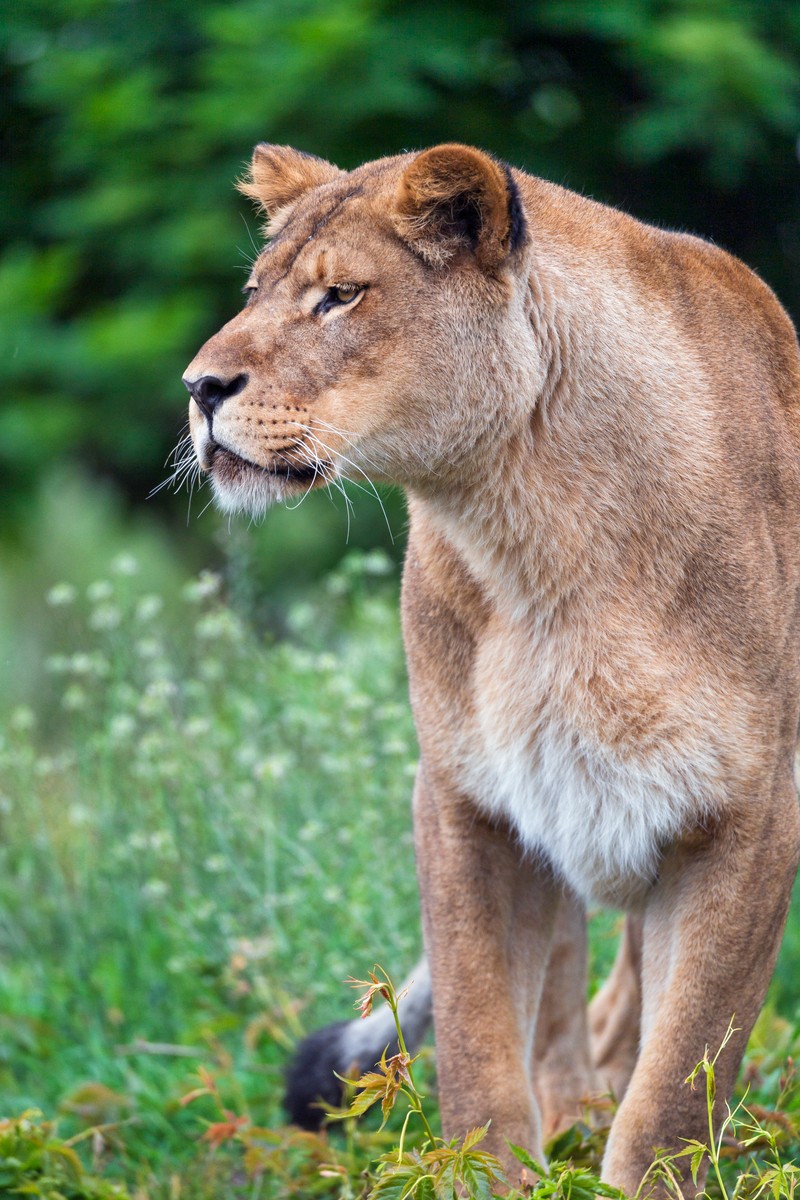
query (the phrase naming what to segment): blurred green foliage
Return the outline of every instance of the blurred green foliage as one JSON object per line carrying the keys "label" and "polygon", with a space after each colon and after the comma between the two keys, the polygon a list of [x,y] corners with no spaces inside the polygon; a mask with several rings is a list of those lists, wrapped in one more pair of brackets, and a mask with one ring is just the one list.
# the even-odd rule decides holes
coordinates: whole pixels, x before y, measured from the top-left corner
{"label": "blurred green foliage", "polygon": [[230,188],[257,140],[289,142],[349,166],[381,154],[452,139],[477,143],[514,163],[651,219],[710,235],[761,271],[796,315],[800,312],[800,193],[795,139],[800,129],[800,6],[792,0],[454,0],[445,5],[407,0],[2,0],[0,27],[3,90],[1,211],[7,224],[0,266],[0,468],[5,487],[0,528],[19,536],[21,514],[55,460],[68,456],[93,473],[115,478],[137,502],[164,476],[163,462],[181,427],[185,403],[179,376],[200,342],[239,307],[238,287],[255,246],[257,223]]}

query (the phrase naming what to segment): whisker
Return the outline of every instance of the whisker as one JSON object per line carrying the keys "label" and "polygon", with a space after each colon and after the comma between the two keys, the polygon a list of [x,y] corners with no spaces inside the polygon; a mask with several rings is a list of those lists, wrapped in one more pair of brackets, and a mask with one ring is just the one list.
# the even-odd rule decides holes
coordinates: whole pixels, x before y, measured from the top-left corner
{"label": "whisker", "polygon": [[[314,475],[312,479],[297,502],[291,505],[284,501],[284,506],[292,510],[298,509],[312,490],[320,472],[321,464],[316,456],[311,456],[308,452],[302,441],[293,449],[299,452],[306,465],[314,467]],[[286,461],[288,467],[288,461],[280,451],[277,453]]]}
{"label": "whisker", "polygon": [[193,497],[196,485],[201,489],[206,482],[195,454],[190,433],[187,427],[165,461],[165,466],[172,466],[170,474],[149,492],[148,499],[154,497],[167,487],[176,493],[184,487],[188,488],[187,518],[187,527],[190,521]]}
{"label": "whisker", "polygon": [[[213,493],[212,495],[202,510],[198,513],[197,520],[200,520],[209,507],[213,504],[214,498]],[[230,531],[230,513],[229,515],[229,533]]]}
{"label": "whisker", "polygon": [[[351,446],[355,449],[352,439],[358,436],[356,433],[339,429],[315,414],[311,418],[312,425],[315,422],[326,428],[330,431],[350,441]],[[417,447],[412,445],[411,449],[423,467],[433,475],[439,475],[423,457]],[[369,458],[360,451],[365,462],[379,470],[382,470],[380,464]]]}
{"label": "whisker", "polygon": [[261,252],[262,247],[259,246],[254,237],[251,229],[244,214],[241,214],[244,225],[247,233],[255,256],[252,262],[255,262]]}
{"label": "whisker", "polygon": [[[335,451],[322,440],[312,427],[308,426],[309,432],[314,441],[331,457],[339,458],[361,474],[368,485],[369,491],[354,480],[349,480],[353,485],[368,494],[374,495],[382,512],[392,544],[396,541],[382,500],[373,481],[366,474],[361,467],[339,451]],[[292,423],[299,424],[297,421]]]}

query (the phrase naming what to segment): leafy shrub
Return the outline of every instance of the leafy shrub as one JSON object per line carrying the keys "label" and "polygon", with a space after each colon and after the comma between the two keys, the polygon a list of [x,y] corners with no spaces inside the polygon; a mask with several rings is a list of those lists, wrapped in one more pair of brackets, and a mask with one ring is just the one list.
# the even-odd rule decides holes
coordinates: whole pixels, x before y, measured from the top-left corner
{"label": "leafy shrub", "polygon": [[72,1145],[58,1137],[53,1123],[42,1119],[41,1113],[29,1109],[18,1118],[0,1120],[0,1196],[35,1196],[45,1200],[129,1200],[129,1192],[121,1185],[87,1173]]}

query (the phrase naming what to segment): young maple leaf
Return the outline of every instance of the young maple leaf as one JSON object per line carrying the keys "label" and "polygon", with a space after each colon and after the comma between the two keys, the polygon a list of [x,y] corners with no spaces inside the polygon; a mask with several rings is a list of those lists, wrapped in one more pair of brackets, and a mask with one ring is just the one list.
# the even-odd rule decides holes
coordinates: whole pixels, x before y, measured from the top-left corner
{"label": "young maple leaf", "polygon": [[202,1140],[208,1142],[215,1150],[224,1143],[234,1139],[239,1129],[248,1124],[248,1118],[243,1116],[237,1116],[225,1109],[226,1120],[210,1124],[202,1136]]}
{"label": "young maple leaf", "polygon": [[387,1060],[385,1050],[378,1065],[384,1077],[384,1081],[381,1102],[382,1115],[385,1121],[392,1109],[398,1094],[404,1083],[410,1083],[409,1068],[412,1060],[409,1055],[401,1052],[397,1053]]}
{"label": "young maple leaf", "polygon": [[346,1110],[328,1114],[338,1117],[360,1116],[380,1100],[384,1122],[388,1116],[403,1085],[411,1082],[409,1068],[415,1060],[403,1052],[398,1052],[387,1060],[385,1049],[375,1071],[365,1072],[358,1080],[350,1081],[358,1091]]}
{"label": "young maple leaf", "polygon": [[355,1007],[359,1009],[362,1019],[368,1017],[372,1011],[373,1000],[376,994],[388,1002],[391,994],[390,985],[385,981],[378,979],[374,972],[369,972],[369,980],[360,980],[350,977],[345,981],[352,987],[368,989],[355,1001]]}

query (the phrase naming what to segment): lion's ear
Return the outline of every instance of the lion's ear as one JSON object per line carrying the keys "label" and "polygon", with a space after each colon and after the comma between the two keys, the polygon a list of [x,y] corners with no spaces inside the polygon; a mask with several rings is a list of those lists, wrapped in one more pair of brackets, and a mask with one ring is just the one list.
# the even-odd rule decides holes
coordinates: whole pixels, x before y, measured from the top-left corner
{"label": "lion's ear", "polygon": [[238,183],[238,189],[257,203],[268,216],[292,202],[305,192],[319,185],[333,181],[342,173],[338,167],[318,157],[287,146],[261,143],[255,147],[248,175]]}
{"label": "lion's ear", "polygon": [[490,269],[498,266],[525,241],[526,229],[525,217],[519,192],[509,169],[479,150],[459,144],[443,144],[420,153],[407,168],[401,179],[396,199],[395,225],[399,234],[429,263],[438,267],[448,262],[459,249],[466,248],[474,254],[480,266]]}

